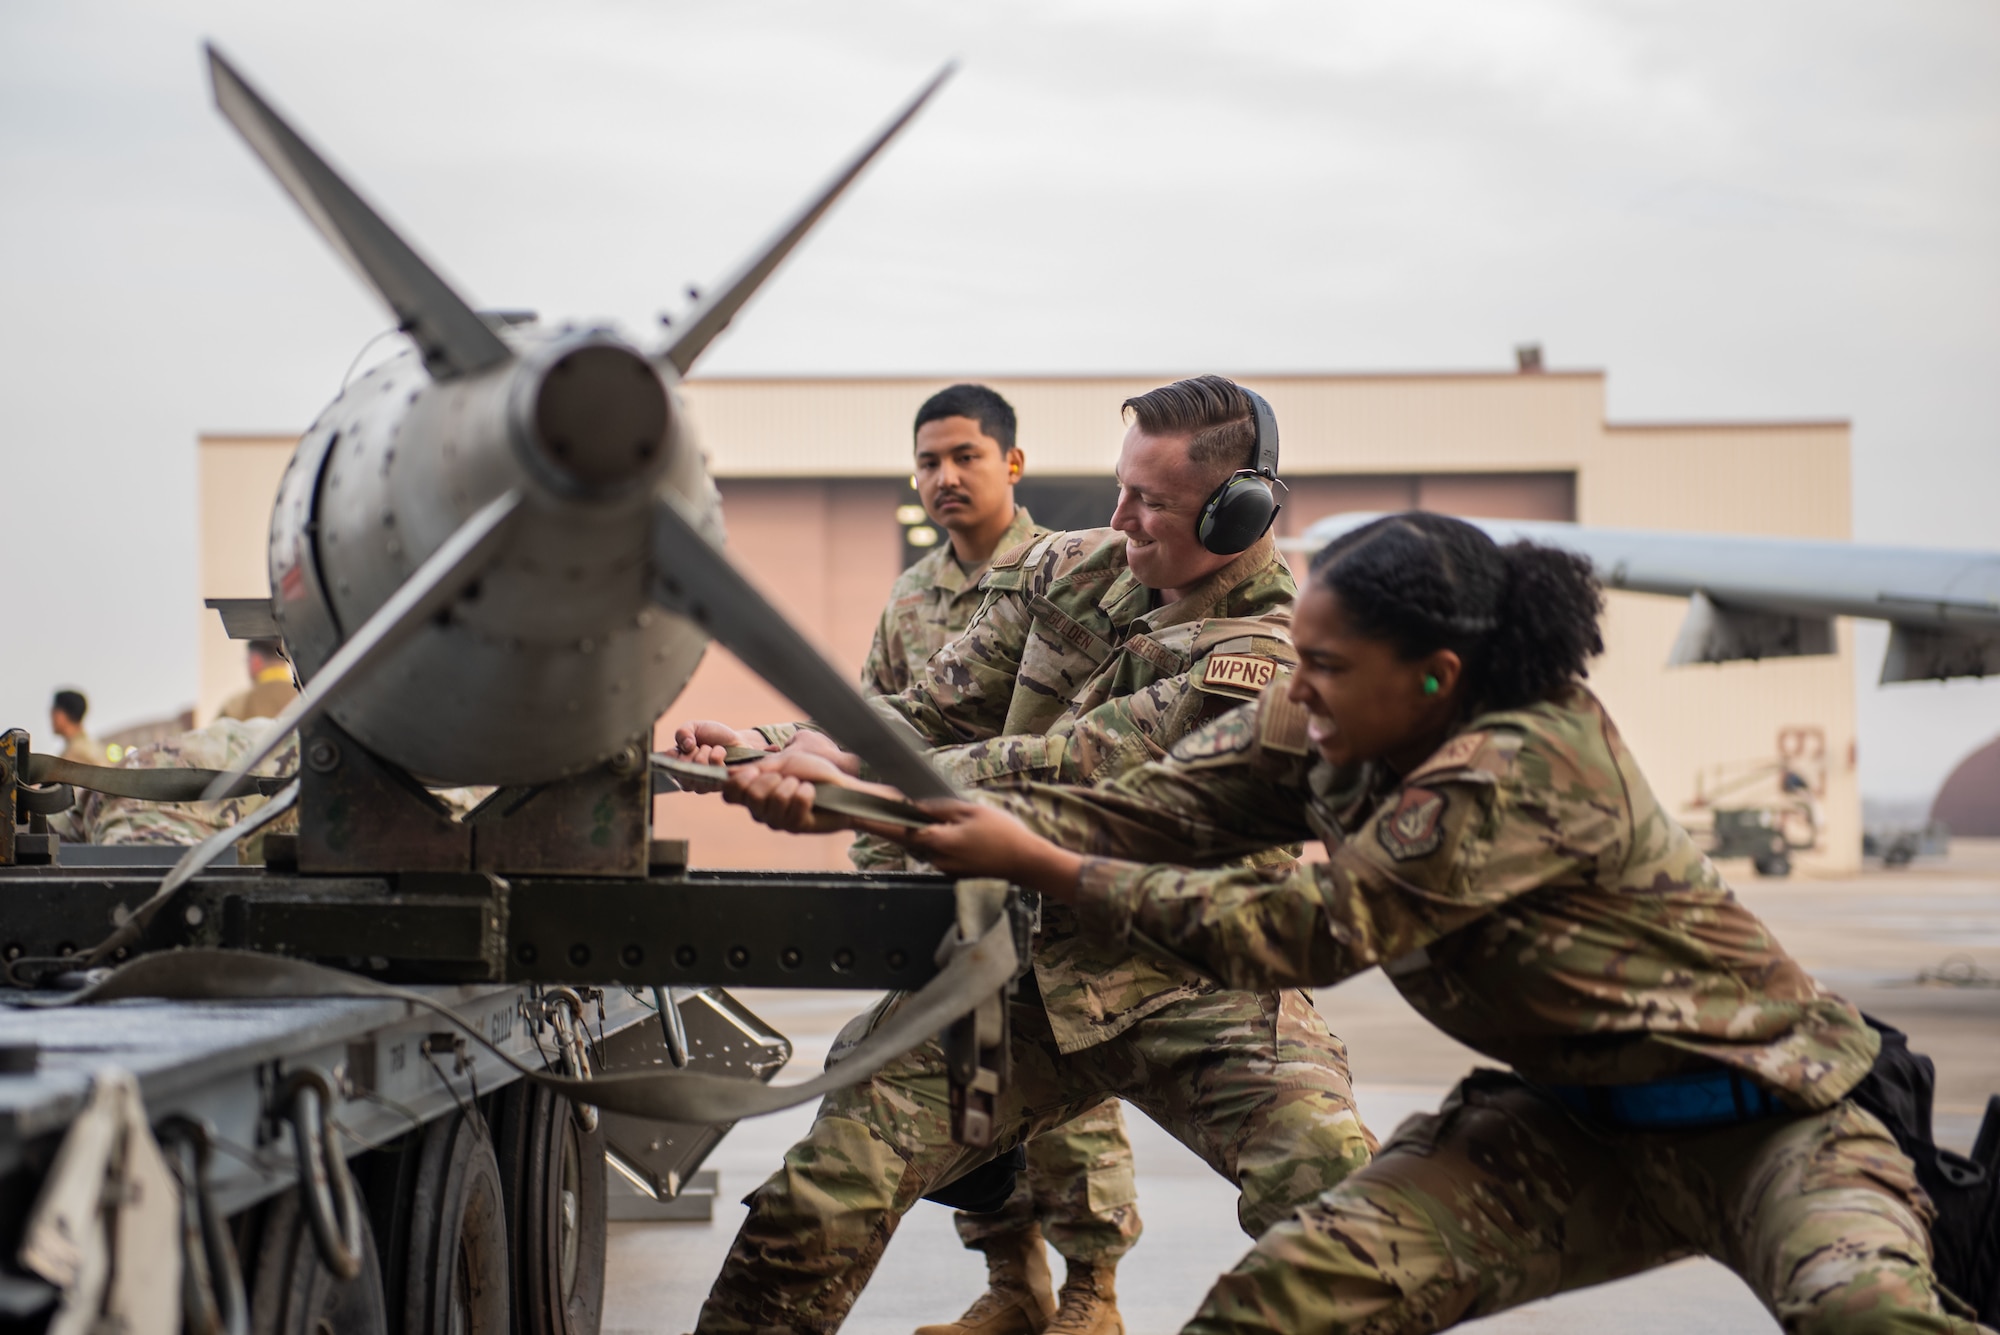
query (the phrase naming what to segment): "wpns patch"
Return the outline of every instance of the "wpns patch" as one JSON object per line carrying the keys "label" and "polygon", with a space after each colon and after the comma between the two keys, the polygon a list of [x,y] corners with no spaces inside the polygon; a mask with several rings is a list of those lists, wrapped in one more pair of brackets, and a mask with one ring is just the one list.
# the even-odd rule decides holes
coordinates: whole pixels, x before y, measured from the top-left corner
{"label": "wpns patch", "polygon": [[1448,801],[1444,793],[1419,787],[1411,787],[1403,790],[1394,809],[1377,821],[1378,840],[1393,859],[1403,861],[1424,857],[1433,853],[1441,846],[1444,836],[1443,818]]}
{"label": "wpns patch", "polygon": [[1280,666],[1276,660],[1254,654],[1218,653],[1207,658],[1201,681],[1202,688],[1252,699],[1277,676]]}

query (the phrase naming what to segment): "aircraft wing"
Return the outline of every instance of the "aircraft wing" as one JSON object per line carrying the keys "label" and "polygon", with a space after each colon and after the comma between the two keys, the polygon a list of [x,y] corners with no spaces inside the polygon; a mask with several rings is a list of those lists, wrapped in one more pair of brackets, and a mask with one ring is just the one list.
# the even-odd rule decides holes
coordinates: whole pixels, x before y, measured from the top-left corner
{"label": "aircraft wing", "polygon": [[[1606,528],[1574,524],[1469,518],[1500,543],[1525,540],[1576,552],[1590,560],[1607,588],[1690,599],[1688,616],[1669,656],[1669,666],[1833,653],[1833,619],[1842,616],[1887,621],[1892,633],[1880,680],[1884,683],[1986,675],[2000,670],[2000,553],[1861,545],[1848,542],[1724,534]],[[1328,516],[1283,546],[1314,552],[1341,534],[1379,517],[1371,512]]]}

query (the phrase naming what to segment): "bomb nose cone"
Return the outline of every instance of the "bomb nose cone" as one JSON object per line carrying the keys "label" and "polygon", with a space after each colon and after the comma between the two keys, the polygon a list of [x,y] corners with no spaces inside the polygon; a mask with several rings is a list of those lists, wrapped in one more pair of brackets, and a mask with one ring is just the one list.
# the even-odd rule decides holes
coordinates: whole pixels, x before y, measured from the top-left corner
{"label": "bomb nose cone", "polygon": [[669,410],[666,389],[652,365],[632,350],[617,345],[595,344],[569,350],[548,366],[535,393],[533,418],[535,446],[553,468],[589,492],[612,490],[654,471],[665,449]]}

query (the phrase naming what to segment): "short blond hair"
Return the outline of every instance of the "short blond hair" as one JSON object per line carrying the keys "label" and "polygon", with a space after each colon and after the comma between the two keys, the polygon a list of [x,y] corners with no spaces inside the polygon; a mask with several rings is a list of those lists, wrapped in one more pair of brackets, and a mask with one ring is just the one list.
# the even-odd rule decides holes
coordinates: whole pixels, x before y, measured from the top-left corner
{"label": "short blond hair", "polygon": [[1189,459],[1219,480],[1241,469],[1252,466],[1257,436],[1253,407],[1247,392],[1228,378],[1210,374],[1179,381],[1127,399],[1121,407],[1131,421],[1150,436],[1187,435]]}

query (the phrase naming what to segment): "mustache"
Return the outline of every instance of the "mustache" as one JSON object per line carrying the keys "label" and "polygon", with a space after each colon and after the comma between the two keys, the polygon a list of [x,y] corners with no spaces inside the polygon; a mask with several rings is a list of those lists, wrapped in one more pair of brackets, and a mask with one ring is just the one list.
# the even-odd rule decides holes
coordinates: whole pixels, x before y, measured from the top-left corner
{"label": "mustache", "polygon": [[968,494],[958,490],[946,489],[936,492],[932,499],[932,504],[941,504],[947,501],[956,501],[969,504],[970,498]]}

